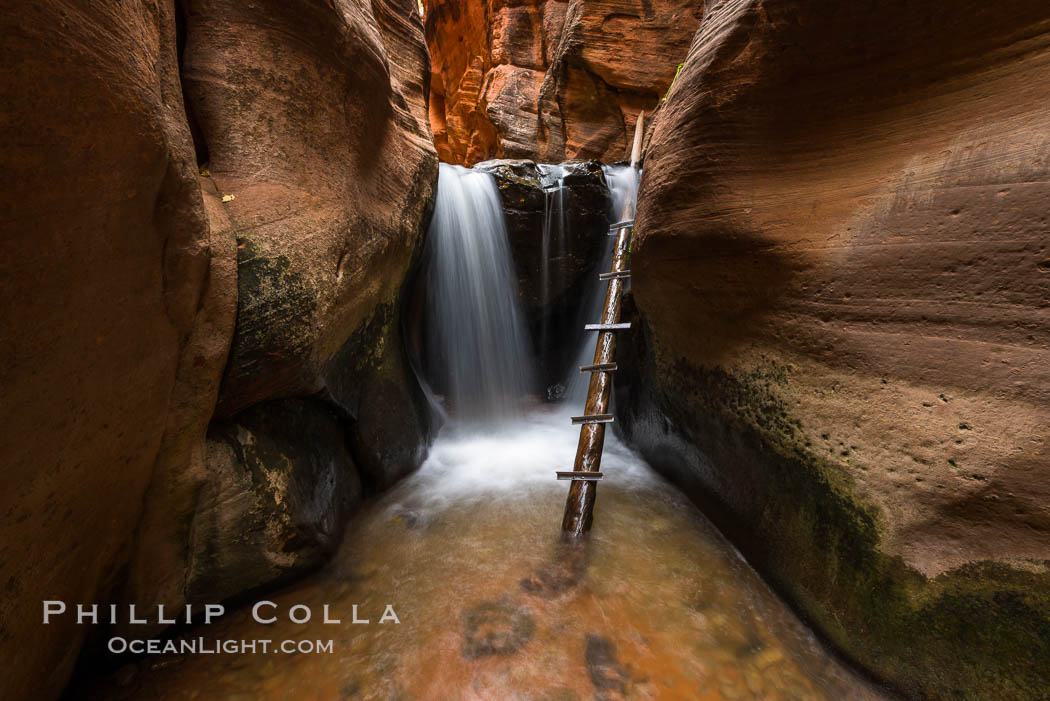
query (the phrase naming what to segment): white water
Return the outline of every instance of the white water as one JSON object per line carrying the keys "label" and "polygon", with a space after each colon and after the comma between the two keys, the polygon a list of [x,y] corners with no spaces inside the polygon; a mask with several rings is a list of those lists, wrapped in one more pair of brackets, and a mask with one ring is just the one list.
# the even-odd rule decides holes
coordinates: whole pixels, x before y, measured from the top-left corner
{"label": "white water", "polygon": [[457,423],[493,423],[519,415],[520,402],[531,386],[532,372],[528,338],[523,320],[498,190],[491,175],[441,163],[436,206],[427,237],[425,260],[427,278],[425,338],[428,376],[438,393],[446,396],[446,408]]}
{"label": "white water", "polygon": [[[520,410],[527,381],[523,335],[497,194],[490,176],[442,165],[438,204],[428,240],[428,344],[451,365],[439,377],[458,420],[444,427],[421,469],[363,508],[350,525],[340,551],[322,573],[272,597],[281,611],[297,605],[356,614],[357,605],[377,616],[385,602],[396,602],[399,625],[329,627],[318,620],[300,626],[282,618],[266,632],[274,640],[331,640],[333,653],[324,655],[164,657],[143,667],[131,680],[104,679],[89,697],[178,699],[198,697],[271,699],[314,698],[493,699],[514,698],[669,698],[837,701],[881,699],[881,694],[834,661],[694,506],[611,433],[606,435],[602,467],[608,479],[601,484],[586,555],[576,570],[559,569],[558,530],[567,486],[553,475],[572,466],[579,432],[568,420],[575,403]],[[260,633],[243,608],[201,633],[211,640],[248,639]],[[574,574],[568,588],[544,590],[532,587],[552,567]],[[618,219],[625,196],[633,196],[633,183],[607,171]],[[506,650],[465,654],[469,642],[492,639]],[[589,363],[595,338],[588,333],[580,350]],[[608,653],[605,661],[591,659],[595,640]],[[529,620],[529,634],[517,638],[516,620]]]}
{"label": "white water", "polygon": [[[565,400],[570,406],[582,409],[586,399],[590,375],[579,372],[579,366],[590,365],[593,360],[596,340],[594,332],[582,332],[584,324],[600,322],[607,283],[598,280],[596,274],[587,288],[581,308],[581,318],[577,326],[581,331],[577,341],[577,356],[565,382],[566,387]],[[629,166],[602,166],[612,201],[609,214],[611,222],[619,221],[625,204],[629,201],[633,203],[637,195],[639,173]],[[598,270],[604,272],[610,269],[616,237],[608,236]]]}
{"label": "white water", "polygon": [[[551,259],[564,262],[566,250],[565,211],[564,199],[565,195],[564,177],[569,171],[561,165],[538,164],[544,196],[543,226],[541,240],[541,260],[540,283],[545,306],[551,302],[551,291],[557,281],[562,283],[565,269],[559,267],[552,271]],[[551,343],[549,324],[549,318],[545,315],[541,321],[540,338],[540,349],[544,356]],[[556,275],[560,278],[556,281],[552,277]]]}
{"label": "white water", "polygon": [[[525,412],[519,420],[494,428],[480,428],[474,431],[459,429],[451,433],[442,432],[420,470],[405,483],[405,487],[394,491],[398,498],[391,509],[421,516],[425,521],[453,507],[469,508],[472,503],[504,500],[508,503],[530,501],[540,504],[558,502],[568,483],[555,480],[555,472],[571,469],[579,436],[579,429],[571,424],[570,405],[556,406],[539,406]],[[609,431],[606,436],[602,462],[603,469],[614,476],[618,486],[625,489],[653,487],[661,480],[635,454]],[[559,519],[556,510],[549,513],[552,524]]]}

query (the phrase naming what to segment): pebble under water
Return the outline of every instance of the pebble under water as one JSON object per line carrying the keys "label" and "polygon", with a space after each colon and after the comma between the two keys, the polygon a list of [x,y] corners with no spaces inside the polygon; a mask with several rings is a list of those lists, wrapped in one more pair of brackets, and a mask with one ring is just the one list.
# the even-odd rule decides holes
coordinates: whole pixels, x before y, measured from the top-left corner
{"label": "pebble under water", "polygon": [[[229,612],[219,623],[194,629],[185,636],[210,639],[333,640],[333,652],[326,654],[225,654],[148,657],[83,691],[92,698],[355,699],[712,699],[877,699],[883,694],[831,657],[689,500],[610,434],[607,439],[593,529],[585,551],[561,551],[557,545],[567,483],[554,480],[554,472],[571,464],[578,434],[564,410],[540,407],[502,428],[444,428],[422,469],[363,507],[349,526],[341,550],[324,570],[277,593],[258,597],[278,604],[279,622],[264,627],[253,620],[249,606]],[[296,603],[312,607],[313,619],[304,625],[289,622],[286,611]],[[377,624],[386,604],[392,604],[401,623]],[[340,625],[321,623],[325,603]],[[370,625],[352,625],[352,604]]]}

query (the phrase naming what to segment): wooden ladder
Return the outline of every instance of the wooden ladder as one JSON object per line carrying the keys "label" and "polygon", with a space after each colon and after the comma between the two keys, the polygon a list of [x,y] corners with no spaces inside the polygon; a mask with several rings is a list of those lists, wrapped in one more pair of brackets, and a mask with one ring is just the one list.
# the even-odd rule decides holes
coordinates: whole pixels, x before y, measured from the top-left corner
{"label": "wooden ladder", "polygon": [[[629,329],[630,323],[620,323],[622,294],[631,273],[627,268],[631,235],[633,231],[635,202],[629,197],[625,202],[618,222],[610,228],[609,234],[616,237],[611,271],[599,274],[599,279],[608,283],[600,324],[586,324],[585,329],[598,332],[593,364],[580,367],[580,371],[592,374],[583,416],[572,417],[573,424],[581,424],[580,437],[573,470],[569,472],[557,472],[557,479],[571,481],[562,524],[563,535],[569,538],[580,538],[591,528],[597,484],[604,476],[600,469],[606,426],[615,419],[608,411],[613,373],[617,368],[614,358],[617,331]],[[641,151],[644,117],[644,112],[639,112],[631,154],[631,167],[637,172]]]}

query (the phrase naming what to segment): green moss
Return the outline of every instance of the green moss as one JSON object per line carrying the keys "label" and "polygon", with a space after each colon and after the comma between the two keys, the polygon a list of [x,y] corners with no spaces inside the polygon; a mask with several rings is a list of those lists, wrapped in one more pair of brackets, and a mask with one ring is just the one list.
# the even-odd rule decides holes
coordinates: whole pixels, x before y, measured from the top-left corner
{"label": "green moss", "polygon": [[975,563],[929,580],[881,550],[883,522],[878,506],[859,497],[849,474],[841,466],[812,449],[783,396],[791,378],[788,368],[768,360],[748,369],[700,368],[681,361],[649,374],[660,379],[656,389],[648,389],[648,398],[689,444],[698,446],[697,465],[745,465],[742,472],[728,479],[748,480],[747,500],[732,491],[736,486],[707,485],[734,522],[728,530],[744,534],[743,547],[755,564],[837,648],[854,661],[913,697],[945,699],[1050,699],[1050,574],[1018,570],[998,563]]}
{"label": "green moss", "polygon": [[222,398],[234,409],[251,404],[258,394],[266,396],[278,393],[264,389],[284,386],[295,387],[299,375],[306,371],[313,340],[313,325],[318,303],[318,292],[284,255],[267,256],[253,240],[247,237],[238,237],[238,306],[236,327],[222,388]]}

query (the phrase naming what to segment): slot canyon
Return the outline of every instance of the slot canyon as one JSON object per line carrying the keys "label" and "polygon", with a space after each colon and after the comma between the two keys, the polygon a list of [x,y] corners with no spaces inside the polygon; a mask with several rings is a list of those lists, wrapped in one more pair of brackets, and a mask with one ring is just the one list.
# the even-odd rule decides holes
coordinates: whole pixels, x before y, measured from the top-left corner
{"label": "slot canyon", "polygon": [[607,0],[41,0],[1,7],[4,256],[0,257],[0,452],[4,474],[0,523],[0,699],[341,699],[1034,700],[1050,698],[1050,15],[1046,1]]}

